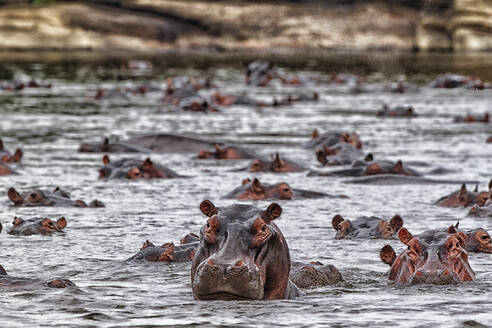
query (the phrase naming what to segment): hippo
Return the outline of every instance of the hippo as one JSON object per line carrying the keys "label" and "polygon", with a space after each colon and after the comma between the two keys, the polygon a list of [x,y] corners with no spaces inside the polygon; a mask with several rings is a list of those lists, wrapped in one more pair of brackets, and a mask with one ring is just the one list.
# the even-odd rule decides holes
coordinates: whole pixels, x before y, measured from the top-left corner
{"label": "hippo", "polygon": [[268,86],[271,80],[276,77],[277,74],[274,65],[270,63],[258,61],[255,61],[249,64],[248,64],[245,75],[246,75],[246,84],[255,86],[264,87]]}
{"label": "hippo", "polygon": [[228,95],[222,94],[217,91],[211,97],[211,102],[220,106],[243,105],[253,106],[260,107],[267,106],[267,103],[258,99],[251,98],[245,94],[235,95]]}
{"label": "hippo", "polygon": [[[399,159],[396,163],[388,160],[371,161],[369,162],[359,160],[353,163],[351,167],[346,169],[341,169],[326,171],[315,171],[313,170],[308,173],[308,176],[345,176],[360,177],[378,175],[400,175],[420,177],[422,174],[410,167],[409,167],[400,160]],[[365,159],[372,159],[369,157]]]}
{"label": "hippo", "polygon": [[164,133],[159,133],[155,134],[149,134],[133,137],[127,140],[115,143],[111,143],[105,139],[103,143],[86,143],[81,145],[79,151],[84,152],[147,152],[171,153],[194,152],[198,152],[205,148],[212,148],[216,144],[222,145],[222,143],[215,141],[174,134]]}
{"label": "hippo", "polygon": [[[480,206],[484,206],[489,198],[489,192],[478,192],[478,185],[474,191],[468,191],[464,182],[459,190],[451,193],[438,199],[434,204],[445,207],[466,207],[476,205]],[[489,190],[492,190],[492,179],[489,183]]]}
{"label": "hippo", "polygon": [[444,75],[437,78],[429,83],[427,87],[436,88],[444,88],[448,89],[455,88],[462,88],[480,90],[490,87],[486,84],[485,84],[479,79],[473,77],[454,74],[448,73]]}
{"label": "hippo", "polygon": [[65,191],[58,187],[51,191],[36,189],[20,194],[13,188],[8,189],[8,197],[14,204],[14,206],[20,207],[49,206],[81,207],[89,207],[96,208],[105,206],[102,202],[96,199],[91,202],[87,205],[83,200],[72,200],[68,192]]}
{"label": "hippo", "polygon": [[198,159],[212,159],[229,160],[246,159],[250,159],[257,158],[260,156],[253,151],[246,148],[233,145],[222,145],[216,144],[214,151],[205,150],[201,150],[198,155]]}
{"label": "hippo", "polygon": [[[260,158],[255,159],[251,162],[249,167],[247,170],[250,172],[270,172],[279,173],[294,172],[298,172],[306,170],[303,166],[294,162],[285,159],[281,159],[277,152],[273,160],[264,159]],[[245,170],[244,168],[239,170]]]}
{"label": "hippo", "polygon": [[129,158],[125,158],[112,162],[110,160],[108,155],[103,155],[103,162],[104,166],[99,170],[99,178],[108,180],[111,179],[139,179],[144,178],[148,179],[163,178],[174,178],[183,177],[172,170],[154,162],[149,158],[142,160]]}
{"label": "hippo", "polygon": [[336,196],[323,193],[291,188],[287,183],[283,182],[272,184],[263,184],[255,177],[252,182],[250,179],[243,180],[243,185],[236,188],[223,197],[229,199],[265,200],[266,199],[279,199],[284,200],[308,198],[320,198],[324,197],[339,198],[349,198],[344,195]]}
{"label": "hippo", "polygon": [[9,151],[4,148],[4,145],[2,140],[0,137],[0,162],[7,163],[15,163],[20,161],[23,155],[23,153],[21,149],[16,149],[14,155],[12,155]]}
{"label": "hippo", "polygon": [[388,84],[383,87],[383,90],[387,92],[394,93],[403,94],[409,92],[417,92],[419,88],[415,85],[411,83],[404,81],[399,81],[397,82],[392,82]]}
{"label": "hippo", "polygon": [[333,265],[324,265],[320,262],[316,261],[306,265],[299,263],[292,263],[292,266],[290,276],[291,281],[299,288],[308,288],[328,286],[334,285],[340,282],[344,281],[340,271]]}
{"label": "hippo", "polygon": [[205,113],[210,112],[219,112],[220,110],[212,105],[211,103],[204,98],[198,95],[194,95],[196,96],[187,97],[180,100],[174,107],[173,111],[178,111],[201,112]]}
{"label": "hippo", "polygon": [[475,205],[469,210],[468,215],[468,216],[481,217],[492,217],[492,203],[486,203],[486,205],[484,206]]}
{"label": "hippo", "polygon": [[379,110],[376,114],[376,116],[381,117],[403,117],[410,118],[415,117],[417,116],[412,106],[398,106],[391,108],[384,104],[381,110]]}
{"label": "hippo", "polygon": [[236,204],[223,207],[217,207],[208,200],[204,200],[200,205],[201,212],[208,217],[207,223],[203,225],[200,231],[200,243],[193,259],[191,270],[191,282],[193,295],[196,300],[256,300],[287,299],[296,297],[301,295],[299,290],[289,278],[289,274],[291,265],[288,245],[281,231],[274,222],[282,213],[282,209],[277,203],[271,203],[265,211],[252,205]]}
{"label": "hippo", "polygon": [[0,288],[22,288],[38,286],[43,286],[53,288],[64,288],[69,287],[76,286],[73,282],[68,279],[58,279],[49,281],[45,281],[38,279],[18,277],[14,277],[7,274],[6,270],[0,264]]}
{"label": "hippo", "polygon": [[16,235],[31,235],[35,234],[50,235],[54,232],[60,232],[66,227],[67,223],[65,217],[60,217],[56,222],[48,218],[32,218],[27,220],[17,217],[15,217],[13,221],[13,226],[7,234]]}
{"label": "hippo", "polygon": [[95,95],[93,97],[94,100],[128,100],[129,98],[128,94],[126,89],[122,88],[116,88],[108,89],[98,88],[96,91]]}
{"label": "hippo", "polygon": [[335,238],[337,239],[352,238],[365,238],[386,239],[390,239],[394,238],[399,229],[403,226],[403,219],[398,215],[393,216],[390,221],[386,221],[380,218],[373,216],[370,217],[362,216],[353,221],[344,219],[341,215],[337,214],[332,219],[332,226],[337,231]]}
{"label": "hippo", "polygon": [[483,116],[473,115],[469,113],[464,117],[455,117],[454,122],[473,123],[489,123],[489,115],[488,113],[484,113]]}
{"label": "hippo", "polygon": [[355,162],[360,160],[368,162],[373,161],[373,155],[369,154],[364,156],[364,153],[359,149],[347,143],[340,142],[333,146],[329,147],[323,144],[321,149],[317,150],[315,153],[318,161],[324,166],[335,166],[340,165],[351,164]]}
{"label": "hippo", "polygon": [[148,153],[152,150],[141,147],[129,144],[125,142],[120,142],[116,141],[111,143],[108,138],[104,138],[103,143],[85,143],[81,144],[78,151],[81,152],[95,152],[116,153],[120,153],[124,152],[133,153]]}
{"label": "hippo", "polygon": [[26,80],[16,80],[10,83],[2,84],[1,87],[3,90],[10,91],[19,91],[28,88],[50,88],[53,86],[49,83],[45,83],[31,78],[32,79]]}
{"label": "hippo", "polygon": [[8,165],[1,162],[0,163],[0,176],[6,175],[17,174],[17,172]]}
{"label": "hippo", "polygon": [[180,245],[175,246],[172,242],[164,244],[160,246],[156,246],[152,243],[150,241],[146,240],[138,253],[125,261],[137,261],[142,260],[152,262],[188,262],[192,261],[195,252],[198,245],[198,241],[187,243]]}
{"label": "hippo", "polygon": [[408,246],[398,257],[390,245],[385,245],[380,252],[380,256],[383,262],[390,265],[389,280],[394,282],[416,284],[422,283],[433,284],[455,284],[475,280],[475,274],[468,262],[468,256],[467,252],[463,247],[467,236],[461,232],[451,234],[447,232],[435,230],[425,231],[418,235],[414,236],[405,228],[401,228],[398,232],[398,236],[401,242]]}
{"label": "hippo", "polygon": [[163,100],[165,103],[177,105],[180,101],[186,98],[193,97],[197,95],[197,90],[193,84],[188,81],[184,83],[180,86],[176,87],[173,79],[167,79],[167,87],[164,92]]}
{"label": "hippo", "polygon": [[492,253],[492,241],[490,236],[488,232],[481,228],[470,230],[464,230],[458,229],[459,225],[459,221],[455,225],[451,225],[447,230],[447,232],[453,234],[458,232],[462,232],[466,234],[466,239],[464,243],[464,247],[467,252],[475,252]]}
{"label": "hippo", "polygon": [[362,144],[359,136],[356,132],[351,133],[331,132],[327,132],[320,134],[318,130],[316,129],[312,131],[311,139],[303,144],[302,147],[306,149],[317,149],[324,145],[330,147],[335,145],[341,142],[344,143],[348,143],[357,148],[361,150]]}
{"label": "hippo", "polygon": [[486,139],[486,143],[492,143],[492,136],[490,136]]}

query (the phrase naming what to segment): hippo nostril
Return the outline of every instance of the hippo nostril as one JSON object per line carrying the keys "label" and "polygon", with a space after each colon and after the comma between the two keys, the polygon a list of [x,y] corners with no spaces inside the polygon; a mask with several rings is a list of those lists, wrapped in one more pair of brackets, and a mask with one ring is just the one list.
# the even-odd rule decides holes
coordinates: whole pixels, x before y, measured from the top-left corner
{"label": "hippo nostril", "polygon": [[244,265],[244,262],[242,260],[238,260],[235,264],[236,267],[239,267]]}

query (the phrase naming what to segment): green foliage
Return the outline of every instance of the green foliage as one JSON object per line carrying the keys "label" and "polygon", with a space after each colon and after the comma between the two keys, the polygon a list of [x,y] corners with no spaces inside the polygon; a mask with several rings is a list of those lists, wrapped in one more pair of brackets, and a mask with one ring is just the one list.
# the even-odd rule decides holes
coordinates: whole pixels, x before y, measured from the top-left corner
{"label": "green foliage", "polygon": [[33,6],[41,6],[53,3],[54,3],[58,0],[33,0],[32,3]]}

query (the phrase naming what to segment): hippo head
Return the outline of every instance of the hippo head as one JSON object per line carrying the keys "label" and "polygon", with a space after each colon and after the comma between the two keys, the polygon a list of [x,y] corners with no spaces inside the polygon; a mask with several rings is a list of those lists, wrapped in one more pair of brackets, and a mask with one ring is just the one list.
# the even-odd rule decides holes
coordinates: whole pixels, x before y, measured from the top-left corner
{"label": "hippo head", "polygon": [[[464,247],[467,252],[477,252],[492,253],[492,242],[491,238],[489,234],[486,230],[480,228],[466,232],[466,239],[464,243]],[[448,228],[447,232],[452,234],[458,232],[458,228],[459,222],[453,226],[453,225]]]}
{"label": "hippo head", "polygon": [[461,232],[451,234],[447,232],[433,230],[424,232],[415,237],[405,228],[401,228],[398,232],[398,238],[408,247],[397,257],[392,247],[387,245],[381,249],[380,254],[382,260],[391,266],[389,274],[389,280],[401,283],[407,283],[454,284],[474,280],[475,275],[468,262],[468,255],[463,246],[467,236]]}
{"label": "hippo head", "polygon": [[282,209],[278,204],[272,203],[265,211],[250,205],[238,204],[217,208],[209,201],[205,200],[200,204],[200,209],[208,218],[207,222],[200,231],[200,243],[193,261],[191,271],[192,289],[195,298],[199,300],[244,300],[281,299],[286,297],[290,265],[290,256],[287,244],[280,230],[273,221],[281,215]]}
{"label": "hippo head", "polygon": [[215,151],[201,150],[198,155],[198,158],[201,159],[238,159],[242,156],[239,155],[234,147],[221,147],[220,145],[216,144],[215,145]]}
{"label": "hippo head", "polygon": [[274,173],[289,172],[296,171],[297,169],[289,163],[281,159],[278,153],[276,153],[273,161],[268,161],[257,159],[252,161],[249,170],[251,172],[276,172]]}
{"label": "hippo head", "polygon": [[[60,217],[56,222],[48,218],[39,219],[36,222],[38,232],[42,234],[50,234],[56,231],[59,232],[63,230],[67,226],[67,222],[65,217]],[[14,228],[20,227],[22,225],[26,223],[26,221],[19,217],[14,217],[13,224]]]}
{"label": "hippo head", "polygon": [[55,204],[55,202],[49,199],[43,191],[36,189],[30,192],[24,193],[22,195],[17,192],[14,187],[8,190],[8,195],[9,199],[13,202],[15,206],[51,206]]}
{"label": "hippo head", "polygon": [[252,182],[248,179],[243,180],[243,184],[246,188],[237,198],[241,199],[260,200],[270,198],[276,198],[286,200],[290,200],[293,196],[293,192],[291,188],[287,183],[283,182],[277,184],[271,185],[262,185],[260,181],[255,177]]}
{"label": "hippo head", "polygon": [[341,138],[340,138],[342,142],[348,143],[357,148],[360,149],[362,148],[362,144],[360,138],[358,134],[354,132],[350,133],[346,133],[342,134]]}
{"label": "hippo head", "polygon": [[[372,228],[372,236],[375,238],[385,239],[389,239],[393,237],[396,233],[403,225],[403,219],[398,215],[394,215],[390,221],[383,220],[379,220]],[[344,219],[341,215],[337,214],[332,219],[332,224],[333,228],[337,231],[335,238],[337,239],[341,239],[345,238],[348,234],[354,230],[351,221]]]}

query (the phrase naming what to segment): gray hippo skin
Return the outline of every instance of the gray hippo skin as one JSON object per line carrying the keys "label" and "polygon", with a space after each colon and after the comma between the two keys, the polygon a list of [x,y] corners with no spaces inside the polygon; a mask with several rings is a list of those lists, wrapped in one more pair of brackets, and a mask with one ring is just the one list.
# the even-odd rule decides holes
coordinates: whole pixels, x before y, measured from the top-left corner
{"label": "gray hippo skin", "polygon": [[61,217],[56,222],[48,218],[32,218],[27,220],[17,217],[15,217],[13,221],[13,226],[8,233],[12,235],[31,235],[35,234],[50,235],[55,232],[60,232],[66,227],[67,223],[65,217]]}
{"label": "gray hippo skin", "polygon": [[98,200],[94,200],[87,205],[83,200],[72,200],[67,192],[57,187],[52,191],[36,189],[20,194],[13,188],[8,189],[8,197],[14,204],[14,206],[30,207],[41,206],[53,206],[76,207],[104,207],[104,204]]}
{"label": "gray hippo skin", "polygon": [[373,216],[369,217],[363,216],[352,221],[344,219],[341,215],[337,214],[332,219],[332,225],[336,232],[335,239],[352,238],[366,238],[389,239],[394,238],[399,229],[403,226],[403,219],[398,215],[393,216],[390,221],[386,221],[380,218]]}
{"label": "gray hippo skin", "polygon": [[108,180],[113,179],[153,179],[176,178],[183,177],[169,168],[154,162],[148,158],[144,160],[129,158],[120,159],[113,162],[110,159],[108,155],[103,155],[103,162],[104,166],[99,170],[99,178]]}
{"label": "gray hippo skin", "polygon": [[461,232],[451,234],[447,232],[436,230],[430,230],[414,236],[405,228],[401,228],[398,232],[398,236],[401,242],[408,247],[397,256],[391,245],[385,245],[380,252],[381,261],[391,266],[388,277],[390,281],[398,283],[421,284],[457,284],[475,280],[475,274],[468,262],[468,255],[463,246],[467,236]]}

